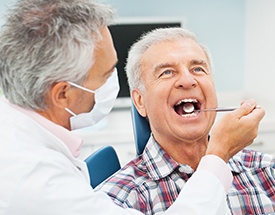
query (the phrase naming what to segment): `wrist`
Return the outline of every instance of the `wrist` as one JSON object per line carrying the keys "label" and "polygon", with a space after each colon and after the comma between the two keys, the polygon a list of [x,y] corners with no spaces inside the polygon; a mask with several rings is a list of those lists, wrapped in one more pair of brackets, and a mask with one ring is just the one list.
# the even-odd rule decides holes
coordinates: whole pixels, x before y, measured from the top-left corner
{"label": "wrist", "polygon": [[217,148],[208,147],[206,151],[206,155],[214,155],[220,158],[225,162],[227,163],[230,158],[229,154],[228,153],[227,154],[225,150]]}

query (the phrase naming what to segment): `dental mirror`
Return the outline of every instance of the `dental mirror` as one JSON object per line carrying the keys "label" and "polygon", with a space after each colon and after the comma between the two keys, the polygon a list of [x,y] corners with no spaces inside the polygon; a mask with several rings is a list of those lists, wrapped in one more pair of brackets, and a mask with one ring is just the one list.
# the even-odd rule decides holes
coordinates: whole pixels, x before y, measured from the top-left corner
{"label": "dental mirror", "polygon": [[190,102],[186,103],[183,105],[183,111],[187,113],[190,113],[194,112],[195,108],[193,104]]}

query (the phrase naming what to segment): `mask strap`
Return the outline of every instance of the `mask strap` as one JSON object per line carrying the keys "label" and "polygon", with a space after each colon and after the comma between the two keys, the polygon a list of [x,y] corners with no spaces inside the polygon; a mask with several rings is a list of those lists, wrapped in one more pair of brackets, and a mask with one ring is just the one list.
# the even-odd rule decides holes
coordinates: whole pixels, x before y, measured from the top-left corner
{"label": "mask strap", "polygon": [[77,115],[70,110],[71,109],[65,108],[65,110],[71,114],[71,115],[75,116]]}
{"label": "mask strap", "polygon": [[83,90],[91,93],[95,93],[95,91],[89,89],[79,85],[69,81],[66,83],[68,83],[73,86]]}

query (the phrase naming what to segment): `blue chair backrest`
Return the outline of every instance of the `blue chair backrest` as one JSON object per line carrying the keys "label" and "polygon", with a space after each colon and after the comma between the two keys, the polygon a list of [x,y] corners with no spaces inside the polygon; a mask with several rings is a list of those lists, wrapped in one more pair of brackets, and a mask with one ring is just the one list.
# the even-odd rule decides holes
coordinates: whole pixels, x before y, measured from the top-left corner
{"label": "blue chair backrest", "polygon": [[133,127],[134,135],[136,150],[136,154],[138,155],[142,154],[149,138],[151,134],[151,131],[149,123],[147,119],[139,114],[136,108],[132,102],[132,104],[131,111]]}
{"label": "blue chair backrest", "polygon": [[88,169],[90,178],[90,185],[94,188],[99,184],[116,172],[121,168],[119,160],[115,150],[112,146],[106,146],[100,149],[99,149],[93,153],[87,158],[86,157],[85,161],[87,164]]}

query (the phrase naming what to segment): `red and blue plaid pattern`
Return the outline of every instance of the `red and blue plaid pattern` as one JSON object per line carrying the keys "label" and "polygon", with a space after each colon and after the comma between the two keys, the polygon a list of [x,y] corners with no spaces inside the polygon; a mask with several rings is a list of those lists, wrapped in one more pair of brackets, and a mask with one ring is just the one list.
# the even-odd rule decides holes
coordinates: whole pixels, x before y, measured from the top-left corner
{"label": "red and blue plaid pattern", "polygon": [[229,164],[232,170],[233,176],[233,184],[227,196],[228,204],[233,215],[237,215],[248,214],[275,214],[275,161],[273,156],[255,151],[243,150],[243,151],[230,160]]}
{"label": "red and blue plaid pattern", "polygon": [[[146,214],[156,214],[169,208],[176,199],[180,191],[186,182],[191,177],[193,170],[187,165],[179,164],[172,159],[166,152],[162,150],[153,138],[151,137],[145,149],[143,154],[130,162],[117,173],[98,187],[97,190],[105,191],[113,200],[117,204],[125,208],[134,208]],[[227,196],[228,205],[233,215],[275,214],[275,161],[273,156],[254,151],[244,150],[232,158],[228,164],[232,171],[234,178],[232,186]]]}

